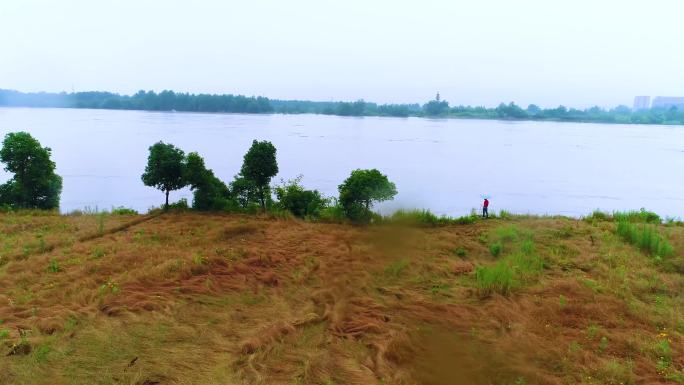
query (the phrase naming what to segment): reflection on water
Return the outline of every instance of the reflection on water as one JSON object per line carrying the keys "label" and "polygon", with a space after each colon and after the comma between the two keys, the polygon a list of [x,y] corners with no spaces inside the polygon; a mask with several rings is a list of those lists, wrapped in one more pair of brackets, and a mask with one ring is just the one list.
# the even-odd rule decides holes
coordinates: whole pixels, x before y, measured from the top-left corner
{"label": "reflection on water", "polygon": [[[666,216],[684,217],[684,184],[680,178],[684,166],[684,127],[499,121],[339,117],[312,115],[253,115],[57,109],[0,108],[0,134],[18,130],[30,131],[44,145],[52,148],[58,171],[65,178],[61,204],[63,212],[87,206],[105,208],[122,205],[143,211],[164,201],[162,193],[142,185],[140,177],[145,165],[148,146],[159,140],[173,143],[187,151],[198,151],[219,177],[229,182],[239,170],[243,155],[253,139],[267,139],[276,144],[281,173],[276,180],[304,175],[304,184],[328,195],[337,195],[337,186],[355,168],[379,168],[395,182],[399,191],[397,199],[382,206],[383,211],[402,206],[429,208],[439,214],[462,215],[480,206],[482,196],[490,196],[493,210],[504,209],[519,213],[583,215],[597,208],[609,210],[648,208]],[[172,199],[192,198],[188,190],[172,193]],[[0,172],[2,180],[8,175]]]}

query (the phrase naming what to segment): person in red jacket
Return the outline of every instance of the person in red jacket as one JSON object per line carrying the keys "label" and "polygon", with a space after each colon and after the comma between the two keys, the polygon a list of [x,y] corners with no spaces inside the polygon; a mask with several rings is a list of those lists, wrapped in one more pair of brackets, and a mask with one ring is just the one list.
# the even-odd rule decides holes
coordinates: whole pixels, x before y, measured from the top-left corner
{"label": "person in red jacket", "polygon": [[488,212],[489,200],[486,198],[485,197],[483,204],[483,210],[482,217],[484,218],[488,218]]}

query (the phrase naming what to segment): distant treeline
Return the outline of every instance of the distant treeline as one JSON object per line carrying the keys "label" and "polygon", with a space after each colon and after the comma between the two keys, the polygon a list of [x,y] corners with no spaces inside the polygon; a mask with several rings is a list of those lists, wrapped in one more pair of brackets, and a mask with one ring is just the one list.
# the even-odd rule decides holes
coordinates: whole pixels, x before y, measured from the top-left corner
{"label": "distant treeline", "polygon": [[524,108],[513,103],[505,104],[492,108],[480,106],[450,106],[448,102],[437,98],[424,104],[379,104],[360,100],[352,102],[329,101],[273,100],[263,97],[252,96],[178,93],[166,90],[159,93],[151,91],[140,91],[133,95],[122,95],[106,92],[44,93],[24,93],[16,91],[0,89],[0,106],[45,107],[138,110],[167,111],[255,113],[268,113],[301,114],[306,113],[345,116],[374,116],[456,118],[555,121],[642,124],[684,124],[684,110],[676,107],[633,110],[625,105],[609,109],[594,107],[582,110],[563,106],[544,109],[532,104]]}

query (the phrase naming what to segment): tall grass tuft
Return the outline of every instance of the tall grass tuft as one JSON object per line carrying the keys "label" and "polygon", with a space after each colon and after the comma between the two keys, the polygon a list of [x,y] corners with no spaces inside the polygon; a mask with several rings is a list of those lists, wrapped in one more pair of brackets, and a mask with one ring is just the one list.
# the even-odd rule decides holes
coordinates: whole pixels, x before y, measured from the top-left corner
{"label": "tall grass tuft", "polygon": [[674,252],[673,248],[666,238],[662,237],[659,233],[656,226],[647,224],[636,224],[629,221],[627,217],[624,217],[617,222],[616,232],[623,240],[636,246],[646,253],[661,258],[669,257]]}
{"label": "tall grass tuft", "polygon": [[474,224],[480,217],[476,214],[459,217],[452,217],[444,215],[438,216],[430,211],[428,210],[411,210],[399,209],[390,216],[384,219],[386,222],[408,224],[435,227],[456,224]]}
{"label": "tall grass tuft", "polygon": [[504,295],[508,295],[513,289],[529,282],[536,278],[542,271],[544,267],[543,259],[535,253],[534,243],[530,238],[522,242],[520,250],[503,258],[493,265],[483,267],[481,266],[476,268],[476,279],[477,287],[481,295],[487,296],[495,292]]}

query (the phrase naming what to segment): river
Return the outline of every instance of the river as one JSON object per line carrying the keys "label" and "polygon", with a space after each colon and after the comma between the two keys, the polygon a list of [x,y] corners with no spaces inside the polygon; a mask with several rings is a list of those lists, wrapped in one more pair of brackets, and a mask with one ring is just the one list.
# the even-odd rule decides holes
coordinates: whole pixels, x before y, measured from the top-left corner
{"label": "river", "polygon": [[[228,183],[239,171],[243,156],[254,139],[269,140],[276,146],[280,172],[273,183],[303,175],[305,187],[319,189],[325,196],[337,196],[337,186],[356,168],[378,168],[396,183],[399,192],[394,201],[380,205],[379,210],[386,212],[401,207],[427,208],[438,214],[463,215],[480,206],[482,197],[489,196],[492,210],[504,209],[514,213],[551,214],[582,216],[597,208],[608,211],[647,208],[663,216],[684,217],[684,126],[670,126],[409,118],[345,117],[314,115],[260,115],[33,108],[0,108],[0,135],[15,131],[28,131],[45,146],[51,147],[58,172],[65,179],[60,207],[63,212],[86,208],[109,209],[116,206],[130,207],[142,212],[163,202],[163,193],[142,184],[140,176],[144,169],[149,146],[159,140],[172,143],[186,151],[198,151],[218,177]],[[173,201],[182,198],[192,199],[191,191],[185,189],[170,194]],[[8,173],[0,172],[0,182],[9,178]]]}

